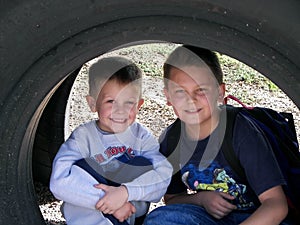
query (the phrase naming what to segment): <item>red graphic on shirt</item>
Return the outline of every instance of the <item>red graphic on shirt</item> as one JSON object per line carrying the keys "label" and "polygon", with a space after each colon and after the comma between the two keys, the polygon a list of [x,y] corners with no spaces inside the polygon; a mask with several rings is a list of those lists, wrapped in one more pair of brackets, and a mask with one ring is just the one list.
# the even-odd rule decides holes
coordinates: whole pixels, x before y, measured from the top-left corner
{"label": "red graphic on shirt", "polygon": [[105,153],[108,158],[112,158],[111,157],[119,154],[122,153],[126,152],[126,146],[113,146],[108,148],[107,148],[104,153]]}
{"label": "red graphic on shirt", "polygon": [[104,157],[101,153],[94,156],[95,160],[99,163],[101,163],[110,158],[114,156],[122,155],[122,154],[126,153],[130,158],[135,156],[132,148],[124,146],[110,146],[112,147],[108,147],[104,152],[104,153],[106,157]]}

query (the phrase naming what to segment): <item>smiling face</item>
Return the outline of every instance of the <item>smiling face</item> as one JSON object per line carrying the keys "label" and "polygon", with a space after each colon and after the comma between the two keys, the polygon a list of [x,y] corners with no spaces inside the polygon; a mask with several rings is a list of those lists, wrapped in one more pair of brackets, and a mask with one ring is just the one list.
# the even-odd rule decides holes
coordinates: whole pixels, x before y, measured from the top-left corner
{"label": "smiling face", "polygon": [[140,107],[143,103],[143,99],[140,98],[140,91],[139,86],[133,83],[127,84],[120,83],[115,79],[111,79],[113,80],[108,80],[102,88],[98,96],[97,101],[95,101],[93,97],[87,95],[87,100],[90,107],[93,112],[97,112],[99,119],[97,124],[101,130],[112,133],[117,133],[125,131],[135,120],[137,114]]}
{"label": "smiling face", "polygon": [[199,129],[199,125],[203,129],[211,129],[217,125],[218,119],[218,101],[222,101],[224,95],[225,89],[224,85],[219,85],[209,69],[205,67],[187,66],[180,69],[174,67],[170,70],[169,77],[170,78],[165,89],[165,93],[169,105],[172,105],[177,116],[185,123],[187,127],[191,129],[195,128]]}

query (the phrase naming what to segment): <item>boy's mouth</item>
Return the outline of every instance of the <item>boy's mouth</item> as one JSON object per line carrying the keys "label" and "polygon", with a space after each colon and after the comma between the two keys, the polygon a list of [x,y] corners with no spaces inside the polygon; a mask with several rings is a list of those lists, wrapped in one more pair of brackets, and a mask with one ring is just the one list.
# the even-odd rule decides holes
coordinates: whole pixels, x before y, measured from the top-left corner
{"label": "boy's mouth", "polygon": [[187,113],[197,113],[201,111],[201,109],[189,109],[187,110],[183,110]]}
{"label": "boy's mouth", "polygon": [[125,118],[112,118],[110,119],[112,122],[119,123],[124,123],[128,120]]}

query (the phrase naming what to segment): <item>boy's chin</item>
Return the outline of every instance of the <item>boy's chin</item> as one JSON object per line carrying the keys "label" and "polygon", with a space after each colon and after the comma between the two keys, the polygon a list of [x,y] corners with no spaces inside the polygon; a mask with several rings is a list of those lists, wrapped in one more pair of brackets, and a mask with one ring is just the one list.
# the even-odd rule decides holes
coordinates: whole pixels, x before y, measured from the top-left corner
{"label": "boy's chin", "polygon": [[201,125],[199,121],[198,122],[188,121],[186,122],[184,122],[186,126],[193,127],[199,127],[200,129]]}
{"label": "boy's chin", "polygon": [[127,123],[126,125],[122,125],[124,126],[120,125],[114,126],[111,128],[114,134],[115,133],[121,133],[125,131],[129,126]]}
{"label": "boy's chin", "polygon": [[185,124],[190,125],[200,125],[201,121],[200,122],[199,117],[191,117],[187,116],[183,116],[180,118]]}

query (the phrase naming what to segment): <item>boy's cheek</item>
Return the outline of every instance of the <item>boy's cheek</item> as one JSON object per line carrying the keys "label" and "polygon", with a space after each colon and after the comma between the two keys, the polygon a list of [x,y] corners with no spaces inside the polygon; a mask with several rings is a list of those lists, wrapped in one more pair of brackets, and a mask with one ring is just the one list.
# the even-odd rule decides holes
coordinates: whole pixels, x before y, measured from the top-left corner
{"label": "boy's cheek", "polygon": [[177,111],[184,110],[187,106],[188,101],[187,99],[183,100],[182,99],[180,100],[177,99],[176,101],[172,101],[171,104],[173,107],[174,109],[175,107]]}
{"label": "boy's cheek", "polygon": [[180,114],[178,110],[177,111],[176,107],[172,106],[173,108],[173,110],[176,116],[180,118]]}

